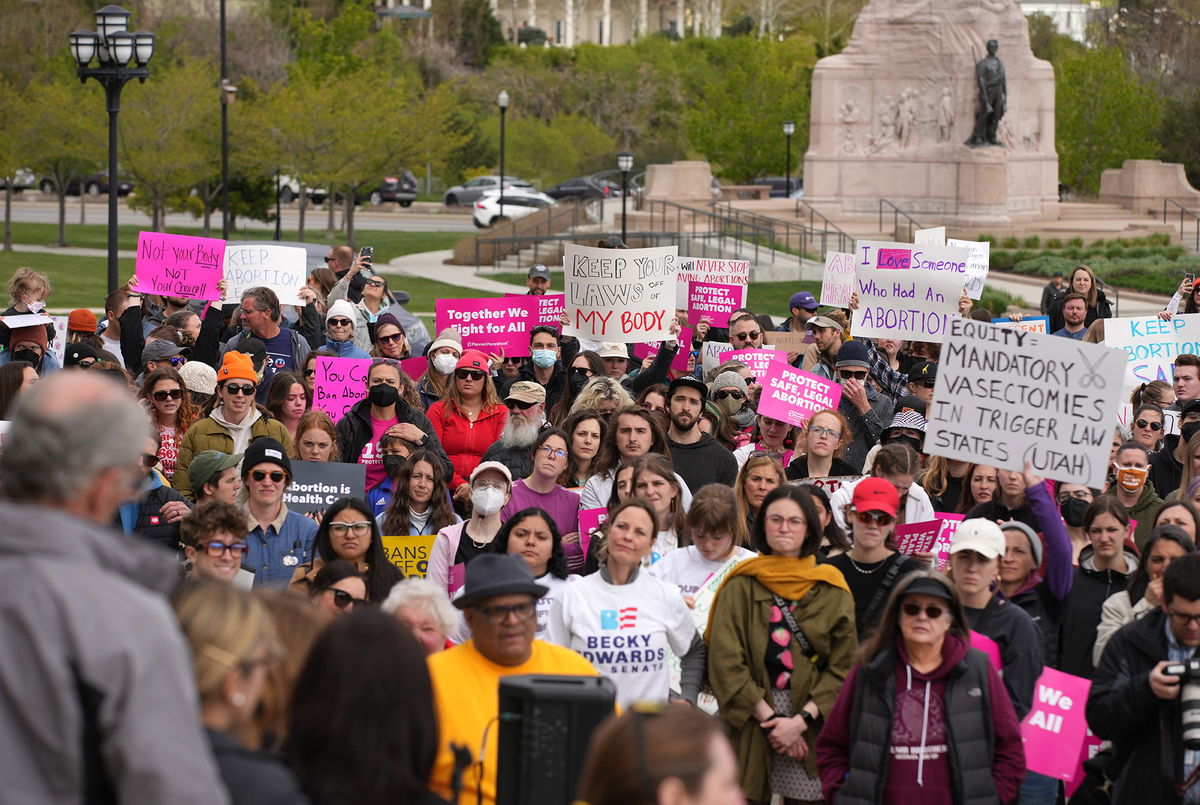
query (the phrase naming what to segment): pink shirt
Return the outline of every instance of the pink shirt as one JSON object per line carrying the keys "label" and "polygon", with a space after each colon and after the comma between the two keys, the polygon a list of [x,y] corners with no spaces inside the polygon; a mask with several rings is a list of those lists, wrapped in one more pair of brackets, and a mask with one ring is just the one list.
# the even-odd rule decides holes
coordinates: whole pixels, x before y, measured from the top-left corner
{"label": "pink shirt", "polygon": [[364,446],[357,463],[364,465],[366,469],[366,489],[370,489],[382,482],[386,477],[386,471],[384,467],[378,445],[380,438],[391,426],[398,424],[398,418],[394,417],[387,420],[381,420],[371,417],[372,437]]}

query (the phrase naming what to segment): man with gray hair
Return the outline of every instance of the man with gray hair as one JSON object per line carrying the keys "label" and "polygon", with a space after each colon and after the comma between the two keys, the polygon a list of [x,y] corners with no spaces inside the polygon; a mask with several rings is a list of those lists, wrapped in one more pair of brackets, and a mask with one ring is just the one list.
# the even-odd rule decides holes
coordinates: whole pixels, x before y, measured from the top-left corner
{"label": "man with gray hair", "polygon": [[[277,371],[300,371],[311,348],[311,344],[299,330],[281,326],[282,314],[280,302],[274,291],[266,287],[253,287],[245,290],[242,295],[240,309],[240,320],[244,331],[230,338],[221,352],[222,356],[232,350],[242,351],[240,347],[243,341],[251,337],[261,340],[265,346],[266,356],[258,389],[257,401],[264,404],[271,379]],[[304,311],[309,319],[315,315],[315,307],[306,304]],[[305,328],[310,331],[315,328],[310,320]]]}
{"label": "man with gray hair", "polygon": [[48,377],[22,395],[11,414],[12,424],[0,462],[0,596],[0,690],[7,692],[0,699],[0,778],[15,800],[31,802],[117,802],[226,803],[228,798],[198,719],[199,708],[189,653],[164,595],[174,587],[178,567],[172,554],[109,529],[120,502],[132,498],[145,475],[139,467],[151,428],[145,413],[123,388],[100,372],[69,372]]}

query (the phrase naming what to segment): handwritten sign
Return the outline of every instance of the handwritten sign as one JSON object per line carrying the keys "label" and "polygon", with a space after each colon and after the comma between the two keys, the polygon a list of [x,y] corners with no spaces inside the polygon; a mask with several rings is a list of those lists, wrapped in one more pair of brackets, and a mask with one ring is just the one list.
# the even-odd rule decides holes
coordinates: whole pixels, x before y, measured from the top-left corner
{"label": "handwritten sign", "polygon": [[751,348],[725,352],[720,355],[720,362],[733,361],[738,361],[745,364],[751,371],[754,377],[761,378],[768,370],[772,363],[782,363],[787,365],[787,353],[780,350],[762,348],[758,349]]}
{"label": "handwritten sign", "polygon": [[1051,479],[1104,488],[1114,421],[1122,395],[1122,383],[1126,364],[1120,351],[1102,345],[1073,342],[1064,347],[1063,339],[955,317],[939,363],[937,394],[930,408],[924,446],[928,454],[981,463],[1021,473],[1027,460],[1037,473]]}
{"label": "handwritten sign", "polygon": [[69,316],[54,316],[52,319],[55,330],[55,337],[48,345],[47,350],[50,354],[54,355],[61,367],[65,358],[65,353],[68,331]]}
{"label": "handwritten sign", "polygon": [[764,344],[788,353],[794,352],[803,354],[811,343],[814,343],[811,331],[806,333],[770,331],[764,333]]}
{"label": "handwritten sign", "polygon": [[217,300],[221,297],[217,287],[223,276],[226,242],[220,239],[139,231],[135,263],[136,284],[134,290],[144,293],[191,299]]}
{"label": "handwritten sign", "polygon": [[224,258],[224,278],[227,284],[225,304],[235,304],[240,302],[243,292],[251,287],[267,287],[274,291],[282,305],[305,305],[304,301],[298,297],[298,291],[305,287],[307,275],[307,254],[304,248],[282,246],[271,244],[247,244],[227,243]]}
{"label": "handwritten sign", "polygon": [[948,322],[956,317],[966,268],[967,254],[963,249],[895,243],[858,242],[855,285],[861,303],[852,320],[852,335],[856,337],[873,337],[943,342],[948,328]]}
{"label": "handwritten sign", "polygon": [[562,333],[600,341],[630,343],[668,339],[675,311],[677,246],[619,250],[588,247],[567,243],[564,250],[564,267],[568,324]]}
{"label": "handwritten sign", "polygon": [[781,361],[771,361],[760,377],[762,388],[757,409],[758,414],[797,426],[805,424],[815,412],[826,409],[837,409],[842,391],[841,386],[810,373],[793,367]]}
{"label": "handwritten sign", "polygon": [[856,255],[831,251],[826,253],[826,259],[819,304],[840,308],[849,308],[851,295],[853,291],[857,267]]}
{"label": "handwritten sign", "polygon": [[365,398],[367,393],[366,382],[372,361],[368,359],[346,358],[317,356],[315,368],[316,372],[313,397],[314,407],[325,412],[337,423],[357,402]]}
{"label": "handwritten sign", "polygon": [[794,485],[803,486],[816,486],[831,495],[843,486],[854,482],[860,480],[861,476],[838,476],[834,477],[818,477],[802,479],[790,482]]}
{"label": "handwritten sign", "polygon": [[4,316],[4,324],[11,330],[32,326],[50,324],[54,323],[54,318],[42,313],[27,313]]}
{"label": "handwritten sign", "polygon": [[[679,372],[686,372],[691,352],[691,347],[693,332],[691,328],[683,327],[677,337],[679,347],[670,365],[670,369]],[[633,345],[632,349],[634,357],[641,361],[648,357],[655,357],[663,342],[656,341],[647,343]]]}
{"label": "handwritten sign", "polygon": [[945,246],[967,249],[968,255],[964,284],[969,297],[978,300],[984,287],[990,264],[990,243],[970,241],[955,239],[946,239]]}
{"label": "handwritten sign", "polygon": [[689,284],[693,282],[722,284],[745,287],[749,284],[750,261],[706,258],[678,257],[677,262],[677,293],[676,308],[682,310],[688,307]]}
{"label": "handwritten sign", "polygon": [[722,355],[733,350],[732,343],[724,342],[707,341],[702,343],[701,352],[702,370],[705,375],[714,369],[722,363]]}
{"label": "handwritten sign", "polygon": [[1036,685],[1033,706],[1021,724],[1027,767],[1031,770],[1061,780],[1071,780],[1076,774],[1087,728],[1085,710],[1091,681],[1045,667]]}
{"label": "handwritten sign", "polygon": [[1200,313],[1175,315],[1170,321],[1160,321],[1157,317],[1121,318],[1106,319],[1104,323],[1104,341],[1106,345],[1120,349],[1125,353],[1127,362],[1125,382],[1128,388],[1155,380],[1172,381],[1174,358],[1181,354],[1200,354]]}
{"label": "handwritten sign", "polygon": [[502,352],[507,357],[530,356],[530,325],[538,316],[539,304],[533,296],[514,297],[453,299],[438,299],[435,304],[436,314],[435,325],[438,332],[451,327],[460,332],[464,349],[477,349],[489,355]]}
{"label": "handwritten sign", "polygon": [[366,465],[334,462],[291,461],[293,481],[284,492],[284,502],[290,510],[302,513],[323,511],[339,499],[346,497],[364,497]]}
{"label": "handwritten sign", "polygon": [[915,244],[922,245],[929,245],[942,246],[946,245],[946,230],[945,226],[940,226],[915,231],[913,235]]}
{"label": "handwritten sign", "polygon": [[696,282],[689,282],[688,287],[688,323],[693,326],[706,317],[712,326],[720,328],[727,327],[732,311],[745,306],[746,285],[738,285]]}
{"label": "handwritten sign", "polygon": [[1020,322],[1015,322],[1006,317],[993,318],[991,323],[1000,325],[1030,332],[1043,333],[1047,332],[1049,316],[1032,316],[1030,317],[1023,317]]}
{"label": "handwritten sign", "polygon": [[437,535],[427,536],[382,536],[382,543],[389,561],[403,572],[406,578],[425,578],[428,570],[429,555]]}

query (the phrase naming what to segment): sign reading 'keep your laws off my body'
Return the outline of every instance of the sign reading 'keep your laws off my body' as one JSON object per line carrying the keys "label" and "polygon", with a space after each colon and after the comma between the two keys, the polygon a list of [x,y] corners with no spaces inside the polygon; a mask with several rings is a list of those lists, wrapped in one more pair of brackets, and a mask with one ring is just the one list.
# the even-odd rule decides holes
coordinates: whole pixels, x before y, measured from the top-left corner
{"label": "sign reading 'keep your laws off my body'", "polygon": [[944,344],[924,443],[926,453],[985,464],[1018,472],[1031,460],[1034,471],[1050,479],[1104,488],[1116,412],[1122,395],[1126,359],[1121,351],[1100,345],[1083,343],[955,317],[949,323],[948,336]]}
{"label": "sign reading 'keep your laws off my body'", "polygon": [[562,333],[598,341],[632,343],[666,340],[670,338],[669,328],[674,320],[676,299],[677,246],[636,249],[612,249],[588,247],[567,243],[564,248],[565,308],[568,322]]}

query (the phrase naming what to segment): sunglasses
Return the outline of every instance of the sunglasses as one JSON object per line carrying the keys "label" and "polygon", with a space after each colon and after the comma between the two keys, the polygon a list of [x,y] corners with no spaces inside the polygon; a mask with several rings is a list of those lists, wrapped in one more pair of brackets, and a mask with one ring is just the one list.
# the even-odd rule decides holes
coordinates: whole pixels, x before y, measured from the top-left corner
{"label": "sunglasses", "polygon": [[203,550],[210,558],[221,558],[227,550],[233,558],[237,559],[245,556],[248,551],[249,544],[238,542],[228,544],[217,541],[212,541],[197,545],[197,550]]}
{"label": "sunglasses", "polygon": [[349,318],[336,317],[328,320],[328,326],[337,327],[350,327],[353,323]]}
{"label": "sunglasses", "polygon": [[1143,419],[1137,419],[1134,424],[1140,428],[1148,428],[1157,433],[1163,429],[1163,424],[1158,422],[1149,422]]}
{"label": "sunglasses", "polygon": [[182,397],[182,390],[177,388],[176,389],[155,391],[152,394],[153,399],[158,402],[164,402],[169,399],[174,400],[180,400]]}
{"label": "sunglasses", "polygon": [[379,336],[376,341],[381,344],[387,344],[395,342],[398,342],[405,337],[402,332],[386,336]]}
{"label": "sunglasses", "polygon": [[745,395],[741,392],[737,390],[721,390],[713,394],[713,399],[719,401],[731,397],[735,399],[742,400],[746,399]]}
{"label": "sunglasses", "polygon": [[79,368],[83,369],[87,369],[94,365],[98,361],[94,359],[86,359],[78,362]]}
{"label": "sunglasses", "polygon": [[841,379],[846,379],[865,380],[869,374],[865,371],[856,372],[846,371],[840,371],[839,375]]}
{"label": "sunglasses", "polygon": [[146,453],[141,456],[141,462],[144,467],[151,468],[155,466],[159,460],[158,455]]}
{"label": "sunglasses", "polygon": [[187,362],[187,358],[181,355],[169,357],[168,361],[173,367],[177,367],[182,365]]}
{"label": "sunglasses", "polygon": [[947,610],[939,605],[930,604],[923,607],[913,602],[903,603],[901,608],[903,613],[911,617],[917,617],[923,612],[930,620],[935,620],[941,617]]}
{"label": "sunglasses", "polygon": [[935,386],[935,380],[931,379],[922,379],[924,380],[914,381],[914,384],[922,387],[928,389],[933,389]]}
{"label": "sunglasses", "polygon": [[253,470],[250,474],[254,481],[261,482],[269,477],[272,482],[279,483],[283,481],[286,475],[283,471],[269,471]]}
{"label": "sunglasses", "polygon": [[573,375],[580,376],[591,377],[594,373],[587,367],[571,367],[570,371]]}
{"label": "sunglasses", "polygon": [[481,381],[484,379],[485,375],[482,371],[463,369],[459,369],[455,371],[455,377],[460,380]]}
{"label": "sunglasses", "polygon": [[333,594],[333,602],[335,607],[340,610],[344,610],[356,606],[363,606],[367,603],[365,599],[356,598],[346,591],[337,589],[332,589],[328,591]]}
{"label": "sunglasses", "polygon": [[305,377],[313,377],[316,373],[316,369],[306,369],[304,372]]}
{"label": "sunglasses", "polygon": [[236,395],[241,394],[247,396],[254,396],[257,388],[253,385],[239,385],[227,383],[223,387],[228,394],[236,396]]}
{"label": "sunglasses", "polygon": [[359,536],[365,535],[370,532],[371,523],[367,521],[358,521],[353,523],[331,522],[329,528],[330,535],[339,536],[344,536],[350,531]]}
{"label": "sunglasses", "polygon": [[861,511],[855,513],[856,518],[863,524],[875,523],[879,525],[889,525],[893,523],[896,518],[883,512],[875,511]]}
{"label": "sunglasses", "polygon": [[379,288],[384,287],[385,283],[379,280],[369,280],[364,285],[375,288]]}
{"label": "sunglasses", "polygon": [[528,410],[536,405],[537,403],[528,402],[512,399],[514,400],[506,400],[505,403],[506,407],[510,410],[519,409],[523,411]]}
{"label": "sunglasses", "polygon": [[754,330],[744,333],[735,334],[734,337],[741,340],[748,340],[755,339],[762,335],[761,331],[757,330]]}
{"label": "sunglasses", "polygon": [[513,365],[518,365],[523,362],[524,358],[518,357],[506,357],[503,361],[504,364]]}

